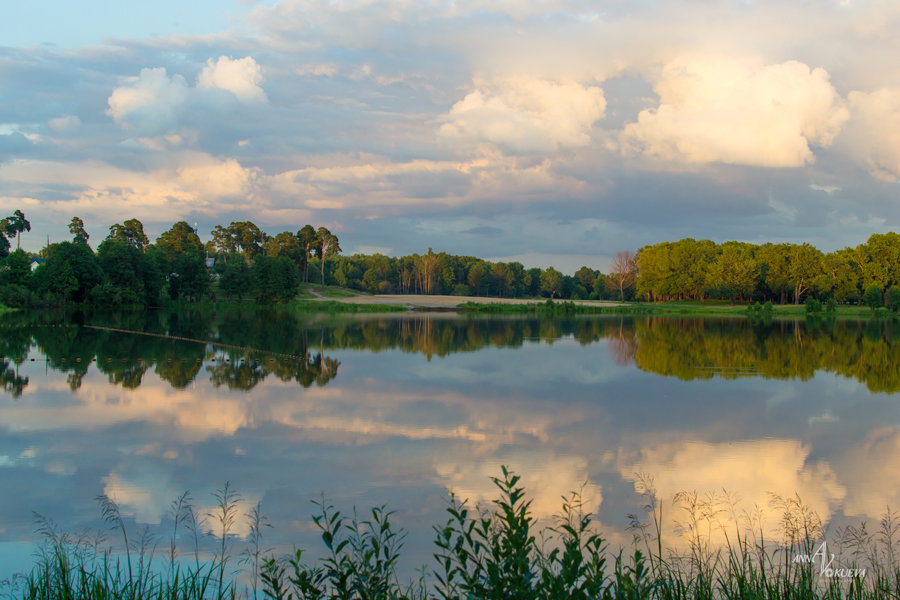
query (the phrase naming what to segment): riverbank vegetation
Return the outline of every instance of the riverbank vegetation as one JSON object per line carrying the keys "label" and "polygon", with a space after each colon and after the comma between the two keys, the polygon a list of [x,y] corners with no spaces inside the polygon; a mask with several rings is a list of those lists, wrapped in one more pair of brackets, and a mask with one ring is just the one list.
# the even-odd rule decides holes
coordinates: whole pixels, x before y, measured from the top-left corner
{"label": "riverbank vegetation", "polygon": [[115,314],[56,314],[51,311],[20,311],[4,314],[0,322],[0,381],[5,392],[19,398],[29,382],[16,368],[39,352],[52,370],[63,372],[71,389],[76,390],[91,369],[104,374],[110,383],[129,389],[137,388],[150,373],[178,390],[205,376],[218,388],[249,390],[271,378],[305,387],[327,385],[339,375],[338,350],[397,351],[419,354],[428,359],[488,348],[517,348],[535,339],[551,343],[566,336],[582,345],[606,343],[616,364],[634,366],[644,371],[687,380],[754,376],[779,379],[809,379],[822,370],[861,382],[872,392],[900,392],[900,327],[895,319],[846,320],[823,318],[776,320],[762,318],[738,319],[702,316],[615,315],[586,318],[580,314],[445,315],[438,318],[414,312],[354,317],[338,313],[328,314],[235,305],[230,307],[202,305],[202,310],[131,311]]}
{"label": "riverbank vegetation", "polygon": [[[361,515],[347,515],[322,498],[312,519],[324,545],[316,557],[299,548],[284,557],[266,549],[267,522],[258,503],[245,516],[240,509],[240,496],[227,484],[215,493],[215,506],[206,514],[198,514],[188,492],[173,501],[167,523],[171,538],[159,553],[149,530],[136,537],[118,505],[105,495],[98,498],[106,523],[122,541],[112,546],[103,535],[74,537],[59,532],[48,518],[37,520],[45,540],[32,571],[8,581],[5,593],[11,600],[112,598],[227,599],[241,598],[358,600],[371,599],[514,599],[518,600],[759,598],[764,599],[896,598],[900,590],[900,567],[893,549],[898,542],[898,514],[888,509],[872,534],[863,523],[826,536],[822,521],[798,498],[773,497],[772,510],[781,521],[779,539],[764,539],[762,522],[726,522],[718,517],[728,498],[700,498],[696,492],[676,494],[671,506],[686,520],[679,540],[663,539],[663,506],[652,490],[644,490],[646,514],[629,517],[635,541],[629,548],[611,548],[576,492],[563,497],[561,513],[548,522],[537,522],[518,476],[503,468],[501,476],[494,479],[496,497],[488,506],[474,506],[451,494],[446,510],[446,520],[434,526],[433,556],[403,557],[404,532],[393,525],[396,515],[381,505]],[[418,580],[403,581],[398,573],[402,568],[421,567]],[[239,538],[235,530],[238,521],[249,523],[248,532]]]}
{"label": "riverbank vegetation", "polygon": [[799,306],[809,298],[823,304],[832,299],[838,306],[853,305],[896,312],[900,309],[900,236],[895,233],[875,234],[858,246],[825,253],[808,244],[761,244],[687,239],[644,246],[636,252],[618,252],[605,273],[584,266],[569,276],[552,267],[526,269],[520,262],[498,262],[434,251],[400,257],[357,254],[343,257],[339,238],[326,228],[307,225],[271,236],[251,222],[233,222],[226,227],[216,225],[205,244],[188,222],[178,222],[151,243],[137,218],[114,224],[94,253],[82,220],[74,216],[69,226],[73,241],[47,245],[37,257],[18,249],[10,253],[8,236],[16,235],[17,247],[22,234],[31,230],[21,210],[0,222],[0,302],[15,307],[84,303],[105,306],[153,306],[172,301],[233,300],[251,299],[258,304],[284,303],[305,295],[300,284],[317,282],[322,296],[337,297],[344,293],[328,291],[335,285],[350,293],[386,293],[575,300],[584,299],[655,302],[692,301],[704,308],[709,302],[790,304]]}

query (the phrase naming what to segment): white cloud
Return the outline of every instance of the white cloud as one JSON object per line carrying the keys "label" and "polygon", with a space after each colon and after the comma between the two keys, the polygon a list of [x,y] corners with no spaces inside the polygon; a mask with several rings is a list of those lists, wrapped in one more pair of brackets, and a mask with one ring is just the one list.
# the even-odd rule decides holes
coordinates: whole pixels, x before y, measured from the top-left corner
{"label": "white cloud", "polygon": [[179,127],[187,116],[189,109],[198,107],[203,111],[214,109],[219,105],[213,98],[204,95],[204,91],[217,89],[231,92],[239,102],[252,105],[267,102],[266,94],[259,85],[263,79],[260,67],[251,56],[235,60],[221,55],[216,62],[210,58],[198,77],[196,88],[189,86],[184,77],[178,74],[170,76],[164,67],[142,69],[139,76],[127,79],[124,85],[115,88],[109,97],[107,114],[120,126],[147,136],[155,136],[169,133]]}
{"label": "white cloud", "polygon": [[[676,442],[643,449],[634,454],[623,453],[616,462],[620,472],[625,479],[635,479],[637,474],[651,478],[659,500],[669,514],[665,525],[670,537],[677,529],[675,519],[685,519],[686,513],[673,515],[668,504],[678,492],[696,493],[700,499],[727,494],[737,500],[736,513],[760,511],[766,536],[771,539],[778,535],[780,510],[770,505],[771,493],[789,499],[797,495],[826,523],[847,493],[826,461],[811,463],[807,461],[811,449],[796,440],[764,439],[735,443]],[[723,514],[723,520],[731,517]]]}
{"label": "white cloud", "polygon": [[587,462],[583,457],[558,455],[550,451],[536,450],[511,450],[489,459],[459,462],[453,456],[436,464],[436,481],[451,491],[462,501],[468,501],[470,506],[480,505],[484,507],[502,495],[492,481],[492,477],[502,477],[502,465],[521,477],[518,485],[526,490],[526,499],[531,501],[530,513],[540,519],[562,514],[562,495],[579,491],[586,514],[595,512],[602,502],[602,487],[588,480]]}
{"label": "white cloud", "polygon": [[874,177],[886,181],[896,181],[900,176],[900,88],[887,89],[883,88],[871,93],[855,91],[849,94],[848,99],[852,114],[852,118],[842,139],[846,138],[851,154],[855,160],[861,163]]}
{"label": "white cloud", "polygon": [[215,63],[211,57],[198,77],[197,88],[202,89],[209,89],[216,88],[231,91],[241,102],[264,103],[268,100],[266,94],[259,85],[263,80],[261,68],[251,56],[235,60],[221,55]]}
{"label": "white cloud", "polygon": [[481,142],[487,142],[514,154],[551,152],[563,148],[586,146],[590,143],[593,124],[604,116],[606,104],[603,92],[599,87],[582,85],[575,82],[557,82],[526,77],[507,77],[490,82],[476,82],[476,89],[454,105],[440,130],[445,136],[466,138]]}
{"label": "white cloud", "polygon": [[814,156],[809,145],[828,147],[849,115],[823,68],[812,69],[796,60],[779,64],[761,65],[754,62],[711,57],[707,55],[682,58],[666,64],[654,87],[660,99],[658,108],[641,111],[637,122],[629,124],[622,134],[625,149],[667,161],[690,163],[708,163],[712,162],[769,167],[798,167],[814,162]]}
{"label": "white cloud", "polygon": [[181,75],[168,76],[164,67],[142,69],[138,77],[129,78],[126,85],[114,89],[108,100],[108,114],[119,124],[127,128],[134,127],[143,131],[163,132],[172,128],[177,124],[179,111],[188,97],[189,91],[188,85]]}

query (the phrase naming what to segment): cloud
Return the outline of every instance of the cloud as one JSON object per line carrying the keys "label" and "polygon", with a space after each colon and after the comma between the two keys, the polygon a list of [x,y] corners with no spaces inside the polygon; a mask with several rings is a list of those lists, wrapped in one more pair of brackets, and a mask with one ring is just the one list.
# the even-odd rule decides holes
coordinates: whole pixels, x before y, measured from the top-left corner
{"label": "cloud", "polygon": [[882,88],[869,94],[857,91],[849,93],[848,100],[852,114],[852,119],[843,135],[855,160],[864,166],[872,176],[884,181],[892,182],[900,178],[900,88]]}
{"label": "cloud", "polygon": [[261,68],[251,56],[235,60],[221,55],[216,62],[210,58],[200,73],[195,87],[190,87],[184,77],[179,74],[169,75],[165,67],[147,68],[142,69],[139,76],[128,78],[125,84],[115,88],[109,97],[107,114],[118,124],[127,130],[133,130],[144,136],[156,136],[171,132],[188,123],[194,124],[208,111],[218,112],[231,108],[209,92],[219,90],[231,93],[238,103],[253,105],[267,102],[267,96],[259,85],[262,81]]}
{"label": "cloud", "polygon": [[67,115],[48,120],[48,124],[53,131],[60,134],[72,134],[78,130],[82,123],[79,117],[74,115]]}
{"label": "cloud", "polygon": [[436,481],[454,493],[460,500],[467,501],[470,506],[485,506],[502,495],[490,478],[502,476],[501,466],[506,466],[521,478],[518,485],[527,491],[527,500],[531,500],[530,513],[538,519],[546,518],[561,514],[562,496],[574,492],[580,492],[585,512],[590,513],[595,512],[602,502],[601,486],[588,480],[588,463],[583,457],[558,455],[550,451],[530,449],[526,450],[507,450],[497,456],[482,460],[459,462],[452,457],[435,465]]}
{"label": "cloud", "polygon": [[142,69],[138,77],[129,78],[126,85],[117,87],[108,98],[108,114],[118,124],[126,128],[133,128],[145,133],[150,132],[154,133],[168,131],[176,126],[180,112],[189,95],[189,90],[186,82],[182,76],[177,74],[170,77],[164,67]]}
{"label": "cloud", "polygon": [[900,502],[900,447],[900,429],[890,426],[874,428],[861,442],[852,447],[840,460],[840,472],[848,490],[844,511],[847,515],[861,515],[875,519],[880,518],[889,506],[896,507]]}
{"label": "cloud", "polygon": [[512,154],[523,154],[551,152],[561,149],[585,146],[590,143],[593,124],[604,116],[606,104],[602,89],[595,86],[584,86],[576,82],[557,82],[525,77],[508,77],[489,82],[476,82],[476,89],[453,106],[440,130],[445,136],[490,143]]}
{"label": "cloud", "polygon": [[831,144],[849,114],[831,83],[827,72],[821,68],[812,69],[798,61],[766,65],[745,61],[699,55],[668,62],[654,86],[659,98],[658,108],[640,111],[637,122],[627,125],[621,138],[626,151],[637,152],[665,161],[685,163],[720,163],[768,167],[799,167],[815,161],[810,145],[826,147]]}
{"label": "cloud", "polygon": [[265,208],[265,202],[255,195],[258,173],[257,169],[244,167],[234,158],[222,160],[202,153],[187,151],[170,151],[166,159],[172,165],[157,165],[149,171],[127,169],[95,162],[16,161],[0,166],[0,179],[34,189],[34,195],[40,195],[40,189],[56,189],[55,199],[41,201],[42,207],[66,215],[76,211],[83,217],[93,215],[103,222],[112,222],[131,217],[152,222],[178,221],[191,211],[215,215],[227,207],[245,210]]}
{"label": "cloud", "polygon": [[[668,510],[668,504],[678,492],[696,493],[700,499],[727,494],[738,500],[737,513],[759,511],[766,536],[771,539],[778,535],[780,511],[770,505],[772,493],[788,499],[797,495],[826,523],[847,492],[827,462],[807,463],[811,449],[796,440],[761,439],[735,443],[677,442],[649,447],[632,454],[622,453],[616,462],[623,478],[636,481],[636,488],[640,487],[638,475],[651,479],[659,500]],[[678,529],[673,518],[684,519],[685,513],[673,515],[670,509],[666,526],[671,534]]]}
{"label": "cloud", "polygon": [[215,63],[212,58],[208,59],[207,64],[198,76],[197,88],[202,89],[211,89],[216,88],[231,91],[241,102],[264,103],[268,101],[266,94],[259,85],[263,80],[261,68],[251,56],[235,60],[221,55]]}

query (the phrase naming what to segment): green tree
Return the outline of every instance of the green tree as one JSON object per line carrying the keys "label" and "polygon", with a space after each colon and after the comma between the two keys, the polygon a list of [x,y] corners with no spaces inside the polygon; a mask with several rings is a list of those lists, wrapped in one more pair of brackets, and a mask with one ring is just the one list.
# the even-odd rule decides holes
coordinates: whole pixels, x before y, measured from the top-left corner
{"label": "green tree", "polygon": [[244,255],[245,259],[248,263],[252,262],[262,251],[263,245],[266,240],[266,235],[253,223],[249,221],[243,221],[241,222],[232,222],[227,229],[227,231],[239,251]]}
{"label": "green tree", "polygon": [[9,253],[10,244],[5,234],[5,219],[0,222],[0,259],[5,258]]}
{"label": "green tree", "polygon": [[66,301],[83,302],[87,300],[92,289],[103,282],[103,272],[95,255],[88,245],[63,242],[47,246],[47,261],[35,271],[32,277],[31,286],[37,293],[48,293]]}
{"label": "green tree", "polygon": [[598,272],[586,266],[583,266],[575,272],[574,277],[577,282],[582,286],[589,296],[594,293],[594,284],[597,278]]}
{"label": "green tree", "polygon": [[20,249],[20,241],[21,233],[25,231],[31,232],[31,226],[29,221],[27,221],[23,212],[19,209],[15,210],[13,215],[3,220],[6,235],[10,236],[15,235],[17,239],[17,249]]}
{"label": "green tree", "polygon": [[73,237],[73,243],[87,244],[90,236],[87,233],[84,227],[84,224],[81,218],[74,216],[70,222],[68,228],[70,233]]}
{"label": "green tree", "polygon": [[27,286],[31,277],[31,271],[28,257],[25,251],[17,249],[6,257],[0,260],[0,285],[10,285]]}
{"label": "green tree", "polygon": [[179,221],[173,225],[170,229],[159,236],[156,241],[156,247],[163,251],[168,260],[174,260],[178,255],[189,254],[196,256],[203,257],[205,253],[204,247],[193,227],[184,221]]}
{"label": "green tree", "polygon": [[217,254],[221,254],[224,258],[237,252],[237,243],[230,231],[219,224],[212,230],[210,244]]}
{"label": "green tree", "polygon": [[136,219],[130,219],[121,224],[115,224],[110,227],[107,239],[112,239],[120,241],[135,247],[143,251],[149,246],[149,240],[144,232],[142,222]]}
{"label": "green tree", "polygon": [[814,282],[814,287],[823,295],[832,297],[838,302],[842,303],[852,299],[859,298],[861,294],[859,290],[861,275],[858,264],[853,260],[853,251],[850,247],[823,255],[821,263],[822,267],[821,272]]}
{"label": "green tree", "polygon": [[478,261],[470,266],[467,275],[468,284],[475,295],[485,295],[489,277],[488,267],[486,263],[482,261]]}
{"label": "green tree", "polygon": [[757,248],[756,255],[759,264],[761,278],[771,294],[773,299],[778,298],[780,304],[785,304],[787,291],[791,289],[790,260],[792,245],[787,243],[777,244],[767,243]]}
{"label": "green tree", "polygon": [[885,292],[885,305],[890,311],[897,312],[900,308],[900,286],[894,285]]}
{"label": "green tree", "polygon": [[882,295],[882,288],[877,283],[873,283],[866,288],[863,297],[864,304],[874,311],[878,307],[882,306],[883,302]]}
{"label": "green tree", "polygon": [[328,257],[335,256],[341,252],[338,237],[330,232],[326,227],[322,226],[316,232],[316,251],[318,256],[321,260],[321,283],[324,287],[325,281],[325,263]]}
{"label": "green tree", "polygon": [[146,254],[132,244],[116,239],[107,239],[98,246],[97,258],[105,277],[105,283],[111,288],[102,291],[118,303],[127,303],[154,304],[159,298],[164,279],[156,266]]}
{"label": "green tree", "polygon": [[308,283],[308,266],[313,252],[316,246],[317,235],[316,230],[312,225],[306,224],[297,232],[296,236],[301,250],[304,256],[303,262],[301,266],[303,271],[303,281]]}
{"label": "green tree", "polygon": [[158,237],[154,248],[159,254],[157,260],[162,262],[161,267],[168,285],[168,294],[171,299],[181,298],[198,301],[209,289],[209,277],[204,258],[205,253],[203,245],[193,228],[186,221],[180,221]]}
{"label": "green tree", "polygon": [[541,292],[547,294],[551,298],[562,297],[563,285],[563,274],[551,266],[542,271],[540,277],[540,286]]}
{"label": "green tree", "polygon": [[794,245],[790,248],[788,274],[789,282],[793,289],[794,304],[799,304],[803,295],[808,291],[810,287],[822,271],[822,252],[807,243],[800,245]]}
{"label": "green tree", "polygon": [[237,297],[238,299],[242,299],[253,291],[253,281],[250,270],[245,261],[239,260],[227,264],[223,273],[219,281],[219,286],[222,292],[229,298]]}
{"label": "green tree", "polygon": [[711,287],[718,289],[723,297],[734,303],[735,298],[743,299],[749,296],[755,287],[758,273],[758,265],[753,255],[753,245],[737,242],[726,242],[720,246],[720,252],[710,270],[708,282]]}
{"label": "green tree", "polygon": [[270,257],[265,255],[261,255],[256,258],[251,269],[251,276],[257,295],[257,300],[266,303],[291,300],[296,294],[299,288],[299,277],[295,263],[288,258],[283,256]]}

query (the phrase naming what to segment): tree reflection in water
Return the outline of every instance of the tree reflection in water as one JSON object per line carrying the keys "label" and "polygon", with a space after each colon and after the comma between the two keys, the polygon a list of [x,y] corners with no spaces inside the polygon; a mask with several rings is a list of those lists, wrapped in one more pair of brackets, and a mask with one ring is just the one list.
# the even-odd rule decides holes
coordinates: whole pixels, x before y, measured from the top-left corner
{"label": "tree reflection in water", "polygon": [[[820,369],[860,380],[873,392],[900,391],[900,327],[892,321],[793,321],[755,322],[746,319],[594,316],[543,318],[419,314],[347,317],[271,311],[234,310],[217,314],[199,311],[126,313],[115,315],[4,315],[0,343],[0,378],[4,391],[18,397],[28,385],[28,378],[19,376],[15,366],[25,360],[33,346],[45,357],[49,368],[66,374],[70,389],[77,389],[93,362],[112,384],[136,389],[149,369],[178,390],[189,385],[204,371],[215,386],[248,391],[271,375],[284,382],[292,381],[304,387],[325,385],[336,377],[341,363],[326,352],[347,349],[378,351],[392,349],[424,355],[426,359],[488,348],[515,348],[535,339],[548,344],[568,336],[584,346],[605,340],[616,364],[686,380],[751,376],[808,380]],[[144,335],[84,327],[82,323],[151,334]]]}

